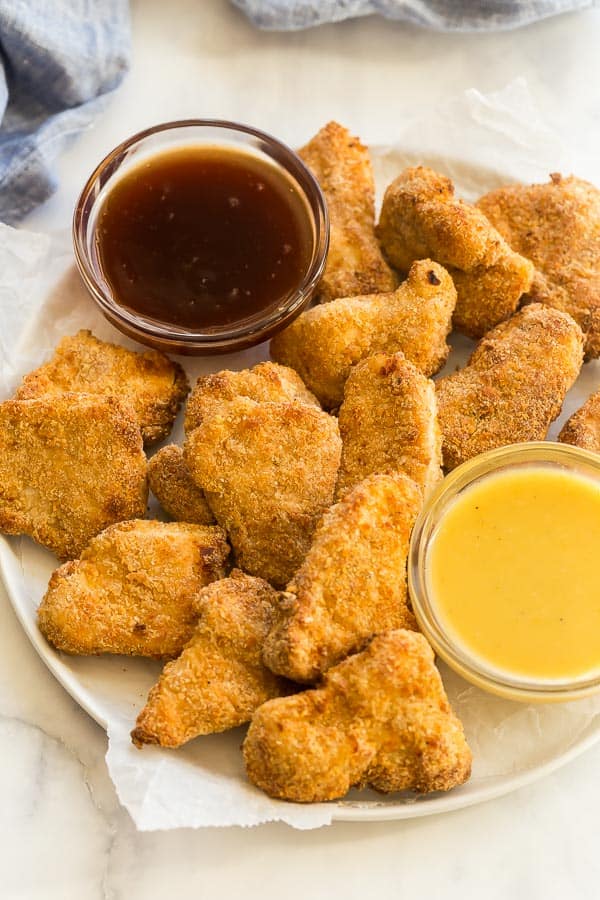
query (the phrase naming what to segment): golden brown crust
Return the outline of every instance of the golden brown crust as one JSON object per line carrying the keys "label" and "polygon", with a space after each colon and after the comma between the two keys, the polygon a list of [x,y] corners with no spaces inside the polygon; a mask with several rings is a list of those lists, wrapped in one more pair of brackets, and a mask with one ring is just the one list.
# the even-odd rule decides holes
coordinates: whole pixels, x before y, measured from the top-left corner
{"label": "golden brown crust", "polygon": [[266,582],[234,570],[229,578],[215,582],[202,590],[197,596],[195,606],[200,621],[180,657],[166,665],[157,683],[151,690],[146,704],[138,716],[132,738],[134,745],[157,744],[164,747],[177,747],[200,735],[221,732],[238,726],[250,720],[254,711],[265,701],[290,692],[289,684],[271,673],[261,662],[261,647],[273,621],[278,601],[277,592]]}
{"label": "golden brown crust", "polygon": [[68,562],[54,572],[38,612],[38,625],[48,641],[58,649],[71,654],[124,654],[159,658],[177,656],[191,637],[196,623],[195,598],[200,588],[224,575],[223,566],[229,550],[224,532],[218,527],[206,527],[181,523],[167,523],[145,520],[134,520],[112,526],[93,539],[77,560]]}
{"label": "golden brown crust", "polygon": [[373,635],[395,628],[417,629],[415,619],[407,604],[406,563],[411,530],[422,504],[422,493],[407,476],[397,475],[373,475],[359,484],[325,514],[316,532],[308,555],[284,594],[280,615],[264,645],[263,658],[273,671],[299,682],[311,682],[350,653],[362,648]]}
{"label": "golden brown crust", "polygon": [[600,357],[600,190],[590,183],[572,176],[566,178],[554,173],[548,183],[528,186],[514,185],[495,190],[480,199],[477,204],[514,250],[531,260],[536,270],[528,295],[533,300],[545,303],[572,315],[584,332],[586,358]]}
{"label": "golden brown crust", "polygon": [[478,208],[454,197],[454,186],[449,179],[423,166],[407,169],[386,189],[377,233],[389,262],[405,273],[415,259],[429,257],[447,267],[455,281],[457,298],[453,321],[455,327],[471,337],[477,338],[514,312],[522,295],[529,289],[533,275],[533,265],[511,248]]}
{"label": "golden brown crust", "polygon": [[525,307],[506,322],[498,326],[480,341],[465,368],[437,381],[438,417],[443,437],[444,467],[451,469],[481,452],[512,443],[544,439],[550,424],[559,414],[566,393],[577,377],[583,360],[583,335],[574,320],[566,314],[541,304],[533,304]]}
{"label": "golden brown crust", "polygon": [[368,149],[344,127],[335,122],[330,122],[315,135],[310,142],[298,151],[317,179],[326,198],[330,221],[330,243],[325,271],[317,289],[321,303],[342,297],[393,290],[398,280],[385,261],[375,235],[374,181]]}
{"label": "golden brown crust", "polygon": [[426,495],[442,478],[441,435],[437,420],[437,408],[434,384],[417,370],[401,353],[391,355],[377,354],[366,359],[353,368],[346,383],[338,420],[342,439],[342,455],[335,496],[342,497],[351,488],[371,474],[403,472],[417,484]]}
{"label": "golden brown crust", "polygon": [[14,399],[33,399],[43,396],[56,396],[68,392],[75,392],[117,396],[122,403],[128,403],[134,411],[146,445],[160,441],[169,434],[179,407],[189,391],[186,375],[181,367],[156,350],[150,350],[140,353],[97,339],[89,330],[81,330],[76,335],[64,337],[47,363],[25,376]]}
{"label": "golden brown crust", "polygon": [[113,523],[145,515],[147,499],[146,463],[140,432],[129,407],[125,407],[116,398],[79,394],[65,394],[32,400],[10,400],[0,404],[0,531],[10,534],[27,534],[65,560],[79,555],[92,537]]}
{"label": "golden brown crust", "polygon": [[400,350],[424,375],[436,373],[446,360],[449,350],[446,341],[456,300],[456,291],[451,278],[444,268],[428,260],[422,260],[411,265],[407,280],[392,293],[340,299],[304,312],[288,328],[271,340],[271,355],[279,361],[295,369],[326,408],[334,408],[342,402],[344,384],[352,367],[363,359],[376,353],[394,353]]}
{"label": "golden brown crust", "polygon": [[559,441],[592,451],[600,452],[600,390],[589,397],[582,407],[569,418],[563,427],[558,437]]}
{"label": "golden brown crust", "polygon": [[248,778],[272,797],[299,802],[325,801],[343,797],[352,786],[371,786],[383,792],[412,790],[424,793],[437,790],[448,790],[466,781],[470,775],[471,757],[461,724],[449,706],[439,674],[434,666],[432,650],[420,634],[398,629],[375,638],[365,651],[350,658],[328,671],[322,687],[265,703],[255,712],[243,748]]}
{"label": "golden brown crust", "polygon": [[337,420],[322,411],[299,403],[256,403],[248,398],[240,397],[224,405],[223,409],[206,420],[188,436],[184,450],[184,457],[192,478],[204,490],[209,504],[217,520],[228,532],[240,567],[280,587],[287,583],[306,555],[319,517],[332,502],[341,449]]}
{"label": "golden brown crust", "polygon": [[173,444],[160,449],[148,462],[148,478],[150,488],[166,513],[174,520],[193,524],[208,525],[213,524],[215,520],[203,492],[192,480],[184,460],[182,448]]}
{"label": "golden brown crust", "polygon": [[307,389],[299,375],[291,368],[271,362],[262,362],[252,368],[239,371],[224,370],[216,373],[204,375],[199,377],[188,401],[185,418],[185,430],[188,434],[201,424],[208,416],[220,411],[224,403],[232,400],[239,396],[247,397],[257,402],[301,402],[320,409],[317,398]]}

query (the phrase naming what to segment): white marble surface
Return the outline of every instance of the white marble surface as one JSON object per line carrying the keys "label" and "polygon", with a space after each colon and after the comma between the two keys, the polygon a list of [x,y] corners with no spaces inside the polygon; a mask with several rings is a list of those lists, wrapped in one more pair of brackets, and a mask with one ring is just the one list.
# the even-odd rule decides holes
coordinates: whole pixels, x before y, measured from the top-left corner
{"label": "white marble surface", "polygon": [[[365,896],[497,900],[599,897],[600,865],[596,840],[600,746],[544,780],[499,800],[448,815],[406,822],[362,825],[338,824],[318,831],[299,833],[279,824],[246,831],[235,829],[139,834],[118,804],[104,765],[105,735],[54,682],[28,644],[0,588],[0,897],[4,900],[153,900],[161,898],[305,897],[324,898],[343,893],[348,900]],[[138,0],[133,4],[135,56],[131,75],[97,123],[61,160],[61,190],[26,223],[43,231],[65,226],[82,180],[104,152],[133,131],[157,121],[186,116],[216,116],[253,122],[296,144],[330,118],[338,117],[371,142],[391,142],[397,123],[472,86],[487,92],[524,74],[543,113],[565,139],[592,150],[600,143],[600,11],[569,15],[515,32],[486,36],[436,35],[373,19],[292,35],[262,34],[253,31],[242,16],[220,0]]]}

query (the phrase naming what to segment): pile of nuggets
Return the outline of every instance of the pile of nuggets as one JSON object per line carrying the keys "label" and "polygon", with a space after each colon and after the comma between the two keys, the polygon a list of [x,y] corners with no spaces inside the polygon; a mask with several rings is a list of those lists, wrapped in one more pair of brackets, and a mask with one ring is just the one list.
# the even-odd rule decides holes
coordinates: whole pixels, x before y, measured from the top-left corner
{"label": "pile of nuggets", "polygon": [[[250,723],[242,748],[249,779],[273,797],[306,803],[342,797],[353,785],[387,792],[448,790],[470,775],[471,757],[461,724],[450,707],[429,646],[420,633],[407,596],[406,567],[411,531],[425,498],[447,471],[483,451],[513,442],[544,439],[585,359],[600,356],[600,192],[580,179],[552,175],[549,184],[500,188],[471,205],[455,197],[450,180],[422,166],[403,171],[388,188],[375,226],[374,185],[368,151],[341,126],[330,122],[300,153],[322,185],[331,215],[331,248],[316,303],[270,343],[272,360],[242,371],[200,376],[185,409],[185,443],[164,446],[147,461],[143,448],[166,438],[189,388],[183,369],[156,351],[138,353],[98,340],[85,330],[62,340],[49,362],[25,377],[14,398],[0,405],[0,530],[29,535],[65,561],[53,574],[39,609],[39,628],[54,647],[69,654],[129,654],[166,661],[132,732],[133,743],[176,748],[193,738]],[[600,452],[600,390],[566,424],[559,439]],[[451,327],[479,340],[465,368],[432,382],[447,358]],[[148,484],[172,522],[146,520]]]}

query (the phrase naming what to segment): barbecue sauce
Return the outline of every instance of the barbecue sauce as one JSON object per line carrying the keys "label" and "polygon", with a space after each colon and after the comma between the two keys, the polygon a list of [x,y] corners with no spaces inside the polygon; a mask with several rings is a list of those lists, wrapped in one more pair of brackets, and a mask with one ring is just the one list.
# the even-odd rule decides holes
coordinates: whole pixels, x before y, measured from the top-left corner
{"label": "barbecue sauce", "polygon": [[111,188],[99,212],[96,241],[98,260],[116,303],[146,318],[196,332],[230,325],[272,308],[276,310],[280,302],[300,284],[310,264],[313,246],[311,218],[306,202],[292,179],[278,167],[250,153],[224,147],[190,146],[164,152],[136,165]]}

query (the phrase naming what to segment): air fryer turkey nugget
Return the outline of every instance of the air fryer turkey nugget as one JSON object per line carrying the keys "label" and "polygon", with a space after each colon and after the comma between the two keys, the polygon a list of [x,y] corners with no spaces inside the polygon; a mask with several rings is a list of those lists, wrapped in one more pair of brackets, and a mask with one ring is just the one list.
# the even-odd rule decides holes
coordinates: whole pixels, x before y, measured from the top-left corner
{"label": "air fryer turkey nugget", "polygon": [[209,504],[217,520],[228,532],[239,566],[249,573],[261,577],[280,588],[287,583],[306,555],[319,517],[331,505],[340,457],[341,447],[337,421],[323,411],[298,403],[258,403],[239,396],[189,434],[184,449],[184,458],[194,481],[204,490]]}
{"label": "air fryer turkey nugget", "polygon": [[577,377],[583,360],[583,336],[580,328],[568,314],[541,304],[531,304],[494,329],[479,342],[464,369],[437,381],[438,418],[443,438],[443,458],[445,468],[451,469],[481,452],[512,443],[544,439],[551,422],[559,415],[565,395]]}
{"label": "air fryer turkey nugget", "polygon": [[150,691],[146,705],[140,713],[131,738],[136,745],[158,744],[164,747],[177,747],[198,736],[228,730],[250,720],[254,711],[265,701],[289,692],[291,685],[270,672],[261,662],[261,647],[273,620],[278,601],[278,593],[266,582],[234,570],[230,577],[213,583],[198,593],[195,604],[199,622],[190,640],[179,657],[166,665],[157,683]]}
{"label": "air fryer turkey nugget", "polygon": [[0,404],[0,531],[9,534],[27,534],[65,560],[79,555],[92,537],[113,523],[145,515],[148,491],[146,473],[147,466],[140,431],[129,406],[123,406],[117,398],[80,394],[63,394],[32,400],[10,400]]}
{"label": "air fryer turkey nugget", "polygon": [[327,672],[322,686],[288,697],[268,701],[256,710],[243,746],[247,774],[250,780],[272,797],[299,802],[325,801],[343,797],[352,786],[364,787],[368,785],[382,792],[413,790],[422,793],[453,788],[470,778],[471,756],[460,721],[451,710],[429,645],[421,634],[397,629],[376,637],[365,651],[349,658]]}
{"label": "air fryer turkey nugget", "polygon": [[590,396],[586,402],[567,420],[559,435],[558,440],[591,451],[600,452],[600,390]]}
{"label": "air fryer turkey nugget", "polygon": [[413,263],[406,280],[392,293],[339,299],[304,312],[294,322],[271,341],[271,355],[280,362],[295,369],[326,408],[338,407],[342,400],[344,385],[352,367],[363,359],[378,352],[389,353],[400,351],[421,371],[428,376],[438,371],[446,360],[449,350],[446,339],[451,327],[452,315],[456,301],[456,291],[451,277],[443,267],[426,259]]}
{"label": "air fryer turkey nugget", "polygon": [[194,524],[209,525],[215,522],[214,517],[203,492],[192,479],[185,463],[182,447],[172,444],[162,448],[148,461],[148,478],[150,488],[166,513],[175,520]]}
{"label": "air fryer turkey nugget", "polygon": [[386,190],[377,232],[389,262],[406,273],[415,259],[429,257],[447,267],[455,282],[457,299],[453,320],[454,327],[477,339],[515,311],[522,295],[529,289],[533,275],[533,264],[513,250],[478,208],[454,197],[454,186],[449,179],[423,166],[404,170]]}
{"label": "air fryer turkey nugget", "polygon": [[146,445],[158,442],[169,434],[179,407],[189,391],[189,386],[183,369],[160,352],[153,350],[136,352],[99,340],[89,330],[81,330],[76,335],[64,337],[57,347],[50,361],[25,376],[15,396],[16,399],[32,399],[44,396],[57,396],[67,392],[76,392],[117,396],[123,403],[129,403],[134,411]]}
{"label": "air fryer turkey nugget", "polygon": [[134,520],[113,525],[93,539],[78,559],[68,562],[54,572],[38,612],[38,625],[48,641],[61,651],[81,655],[110,653],[160,658],[177,656],[191,637],[197,621],[195,602],[198,591],[208,583],[224,576],[224,564],[229,550],[223,529],[180,523],[168,523],[146,520]]}
{"label": "air fryer turkey nugget", "polygon": [[566,178],[554,173],[548,183],[528,186],[518,185],[504,187],[491,192],[478,201],[478,206],[515,251],[530,259],[535,267],[535,274],[527,295],[533,300],[542,302],[569,313],[581,327],[585,337],[585,354],[588,359],[600,356],[600,190],[590,183],[572,176]]}
{"label": "air fryer turkey nugget", "polygon": [[329,122],[298,153],[316,177],[326,198],[330,221],[330,244],[325,271],[317,290],[322,303],[339,297],[393,290],[397,282],[396,277],[385,261],[375,235],[374,179],[368,149],[344,127],[335,122]]}
{"label": "air fryer turkey nugget", "polygon": [[434,383],[421,374],[400,352],[392,355],[378,354],[367,358],[353,368],[345,384],[344,399],[339,411],[339,424],[342,441],[342,456],[335,495],[342,498],[348,490],[371,474],[402,472],[407,475],[427,494],[442,478],[441,435],[437,419],[437,407]]}
{"label": "air fryer turkey nugget", "polygon": [[373,635],[395,628],[418,628],[407,603],[406,564],[411,531],[422,504],[422,492],[406,475],[391,475],[373,475],[355,487],[325,514],[317,529],[308,555],[283,595],[279,616],[265,643],[262,658],[273,671],[299,682],[311,682],[350,653],[362,648]]}
{"label": "air fryer turkey nugget", "polygon": [[220,410],[224,402],[232,400],[239,396],[247,397],[257,402],[301,402],[319,409],[319,403],[313,395],[306,387],[300,377],[293,369],[271,362],[262,362],[252,368],[239,371],[224,370],[216,373],[200,376],[188,400],[185,418],[185,429],[187,434],[201,424],[206,417]]}

